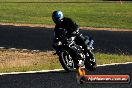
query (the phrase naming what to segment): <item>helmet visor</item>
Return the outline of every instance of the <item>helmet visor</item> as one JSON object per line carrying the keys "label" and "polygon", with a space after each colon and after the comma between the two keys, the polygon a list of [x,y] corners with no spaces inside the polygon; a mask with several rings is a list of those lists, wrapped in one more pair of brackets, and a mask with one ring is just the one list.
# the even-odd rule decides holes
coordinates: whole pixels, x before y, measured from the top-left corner
{"label": "helmet visor", "polygon": [[56,23],[60,23],[61,22],[60,17],[52,17],[53,21]]}

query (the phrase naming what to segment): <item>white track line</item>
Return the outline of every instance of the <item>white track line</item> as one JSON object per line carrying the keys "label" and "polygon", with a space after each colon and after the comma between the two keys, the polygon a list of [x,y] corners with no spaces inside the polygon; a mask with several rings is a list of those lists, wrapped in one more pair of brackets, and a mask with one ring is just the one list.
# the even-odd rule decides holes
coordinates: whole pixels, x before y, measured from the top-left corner
{"label": "white track line", "polygon": [[123,63],[113,63],[109,64],[97,65],[98,67],[105,66],[117,65],[126,64],[132,64],[132,62],[127,62]]}
{"label": "white track line", "polygon": [[64,69],[55,69],[53,70],[44,70],[36,71],[32,71],[20,72],[16,72],[4,73],[0,73],[0,75],[11,75],[22,74],[26,74],[37,73],[50,72],[55,72],[64,71]]}
{"label": "white track line", "polygon": [[[4,73],[0,73],[0,75],[10,75],[21,74],[25,74],[38,73],[51,72],[55,72],[64,71],[64,69],[55,69],[53,70],[46,70],[36,71],[32,71],[22,72],[18,72]],[[124,63],[116,63],[108,64],[98,65],[98,67],[107,66],[115,65],[128,64],[132,64],[132,62],[128,62]]]}

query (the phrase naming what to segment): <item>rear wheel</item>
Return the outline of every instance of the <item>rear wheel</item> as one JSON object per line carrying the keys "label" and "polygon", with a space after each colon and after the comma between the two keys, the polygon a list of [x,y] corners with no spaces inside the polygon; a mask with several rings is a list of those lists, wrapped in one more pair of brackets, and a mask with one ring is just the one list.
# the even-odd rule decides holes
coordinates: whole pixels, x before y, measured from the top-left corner
{"label": "rear wheel", "polygon": [[62,51],[59,56],[59,60],[62,66],[67,72],[74,71],[75,69],[75,64],[72,57],[71,56],[68,51]]}

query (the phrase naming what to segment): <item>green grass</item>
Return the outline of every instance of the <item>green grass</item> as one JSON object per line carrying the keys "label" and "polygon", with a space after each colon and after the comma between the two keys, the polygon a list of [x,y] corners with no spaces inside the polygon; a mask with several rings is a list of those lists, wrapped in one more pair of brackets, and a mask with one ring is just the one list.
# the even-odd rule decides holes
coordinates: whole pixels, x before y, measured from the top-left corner
{"label": "green grass", "polygon": [[0,2],[90,2],[93,1],[91,2],[96,1],[103,1],[101,0],[0,0]]}
{"label": "green grass", "polygon": [[[53,56],[53,52],[32,52],[28,51],[24,52],[20,50],[16,50],[14,51],[6,49],[2,50],[0,50],[0,73],[7,72],[23,72],[28,71],[49,70],[58,69],[62,69],[62,65],[61,67],[60,63],[58,59],[58,56],[54,55]],[[96,53],[95,56],[97,61],[97,65],[108,64],[113,63],[117,63],[132,62],[132,55],[122,55],[110,54]]]}
{"label": "green grass", "polygon": [[132,13],[132,3],[123,3],[122,5],[119,3],[78,3],[80,4],[76,3],[0,3],[0,22],[7,23],[22,23],[41,24],[55,24],[52,22],[51,15],[54,10],[61,10],[63,11],[65,16],[73,18],[80,26],[100,27],[115,28],[127,28],[132,29],[132,17],[131,19]]}
{"label": "green grass", "polygon": [[60,63],[58,63],[54,64],[50,65],[52,64],[44,64],[29,66],[15,67],[13,67],[7,68],[8,67],[4,68],[0,68],[0,73],[11,72],[20,72],[33,71],[47,70],[61,69],[63,68],[61,67]]}
{"label": "green grass", "polygon": [[106,54],[100,53],[96,53],[95,56],[97,59],[96,58],[97,62],[98,65],[106,64],[115,63],[119,63],[132,62],[132,55],[125,55],[111,54]]}

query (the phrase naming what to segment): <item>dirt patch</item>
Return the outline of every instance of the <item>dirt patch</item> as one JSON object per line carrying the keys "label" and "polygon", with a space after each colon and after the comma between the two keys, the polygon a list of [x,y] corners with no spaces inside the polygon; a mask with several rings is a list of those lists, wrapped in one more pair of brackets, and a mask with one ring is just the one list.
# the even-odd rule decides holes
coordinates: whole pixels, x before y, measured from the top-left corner
{"label": "dirt patch", "polygon": [[22,26],[35,27],[41,27],[50,28],[54,28],[54,25],[50,25],[42,24],[22,24],[10,23],[0,23],[0,25],[4,25],[7,26],[5,25],[16,26]]}
{"label": "dirt patch", "polygon": [[80,27],[81,29],[86,30],[98,30],[111,31],[130,31],[131,33],[132,30],[130,29],[123,29],[111,28],[100,28],[88,27]]}
{"label": "dirt patch", "polygon": [[[0,23],[0,25],[5,25],[18,26],[22,26],[35,27],[41,27],[50,28],[54,28],[56,26],[54,25],[39,24],[23,24],[9,23]],[[131,29],[124,29],[110,28],[102,28],[88,27],[80,27],[80,29],[87,30],[100,30],[113,31],[132,31]]]}
{"label": "dirt patch", "polygon": [[35,52],[25,51],[18,49],[20,50],[16,49],[15,50],[7,49],[0,49],[0,69],[7,68],[19,67],[28,66],[35,66],[39,64],[50,64],[52,61],[52,63],[56,62],[56,59],[53,59],[57,57],[52,54],[54,53],[50,51],[48,52]]}

